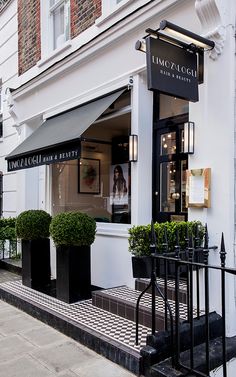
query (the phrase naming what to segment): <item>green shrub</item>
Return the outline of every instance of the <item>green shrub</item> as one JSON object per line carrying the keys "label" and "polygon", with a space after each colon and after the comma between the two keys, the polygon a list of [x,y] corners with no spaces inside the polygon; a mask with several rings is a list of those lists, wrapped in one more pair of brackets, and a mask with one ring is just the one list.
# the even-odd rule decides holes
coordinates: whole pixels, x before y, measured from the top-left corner
{"label": "green shrub", "polygon": [[51,220],[51,216],[46,212],[42,210],[28,210],[23,212],[17,217],[16,222],[16,234],[18,238],[26,240],[33,240],[43,238],[49,238],[49,227]]}
{"label": "green shrub", "polygon": [[15,228],[16,218],[0,218],[0,228],[8,227]]}
{"label": "green shrub", "polygon": [[53,218],[50,227],[50,233],[54,242],[56,246],[66,245],[83,246],[89,246],[94,242],[96,230],[96,223],[94,219],[86,214],[79,212],[64,212],[60,213]]}
{"label": "green shrub", "polygon": [[[175,247],[177,243],[177,231],[179,238],[179,245],[182,250],[187,246],[186,243],[186,236],[188,233],[189,237],[194,236],[196,232],[196,228],[198,227],[199,236],[200,240],[199,244],[201,244],[203,240],[204,234],[204,226],[198,221],[176,222],[172,221],[174,222],[156,223],[155,222],[154,227],[156,238],[157,252],[161,253],[165,251],[163,245],[166,241],[165,240],[165,236],[167,239],[169,252],[174,251]],[[150,248],[151,234],[151,224],[146,225],[142,225],[134,226],[129,229],[129,251],[134,255],[138,256],[147,255],[151,254]]]}

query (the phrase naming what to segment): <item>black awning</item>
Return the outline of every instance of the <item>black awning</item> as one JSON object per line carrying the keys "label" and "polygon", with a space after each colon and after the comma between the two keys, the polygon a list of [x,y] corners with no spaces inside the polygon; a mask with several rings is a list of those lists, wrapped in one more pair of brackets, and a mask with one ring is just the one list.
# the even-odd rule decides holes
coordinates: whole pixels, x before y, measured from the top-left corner
{"label": "black awning", "polygon": [[125,89],[119,91],[88,103],[81,106],[48,119],[34,132],[9,154],[6,158],[8,165],[8,171],[13,171],[48,164],[69,160],[78,159],[80,156],[81,146],[80,137],[95,120],[97,120],[102,113],[123,93]]}

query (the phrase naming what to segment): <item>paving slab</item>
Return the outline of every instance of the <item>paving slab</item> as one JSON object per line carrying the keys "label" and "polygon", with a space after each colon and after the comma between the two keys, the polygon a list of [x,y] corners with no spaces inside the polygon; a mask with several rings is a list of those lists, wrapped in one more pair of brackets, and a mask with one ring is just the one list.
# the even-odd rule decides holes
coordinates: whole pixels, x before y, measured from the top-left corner
{"label": "paving slab", "polygon": [[34,349],[35,347],[30,343],[21,339],[18,335],[14,335],[12,336],[2,337],[0,340],[0,366],[4,361],[9,361],[17,356],[22,355],[20,354],[28,353]]}
{"label": "paving slab", "polygon": [[61,342],[65,340],[65,336],[52,328],[48,326],[43,326],[25,331],[21,332],[20,335],[25,339],[38,346],[47,346],[51,344],[55,344],[57,342]]}
{"label": "paving slab", "polygon": [[[133,377],[134,375],[128,372],[123,369],[118,369],[114,368],[114,363],[108,361],[100,358],[97,358],[92,360],[91,359],[89,363],[81,363],[79,367],[75,369],[75,372],[78,376],[83,377],[95,377],[93,376],[100,377],[108,376],[111,377]],[[95,373],[96,370],[96,375]]]}
{"label": "paving slab", "polygon": [[0,377],[55,377],[55,375],[45,367],[38,362],[33,359],[29,356],[26,355],[17,359],[10,361],[7,363],[0,363]]}
{"label": "paving slab", "polygon": [[81,363],[86,364],[91,362],[91,358],[97,357],[90,350],[78,345],[74,342],[69,340],[63,343],[46,347],[37,350],[32,353],[32,356],[38,360],[39,360],[52,371],[57,373],[67,369],[71,369],[79,366]]}
{"label": "paving slab", "polygon": [[15,334],[30,328],[37,327],[41,324],[40,323],[39,321],[33,318],[22,312],[21,314],[12,318],[1,319],[1,315],[0,318],[0,333],[4,335],[8,335]]}

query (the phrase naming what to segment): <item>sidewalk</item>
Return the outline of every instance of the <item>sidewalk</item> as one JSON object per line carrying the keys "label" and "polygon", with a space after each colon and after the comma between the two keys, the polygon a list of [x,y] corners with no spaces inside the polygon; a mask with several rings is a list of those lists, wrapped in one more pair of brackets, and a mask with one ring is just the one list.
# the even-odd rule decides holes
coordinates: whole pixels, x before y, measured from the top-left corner
{"label": "sidewalk", "polygon": [[[0,377],[79,377],[132,377],[134,375],[110,361],[106,359],[75,341],[25,313],[1,300],[0,302]],[[19,279],[19,276],[0,269],[0,282]]]}

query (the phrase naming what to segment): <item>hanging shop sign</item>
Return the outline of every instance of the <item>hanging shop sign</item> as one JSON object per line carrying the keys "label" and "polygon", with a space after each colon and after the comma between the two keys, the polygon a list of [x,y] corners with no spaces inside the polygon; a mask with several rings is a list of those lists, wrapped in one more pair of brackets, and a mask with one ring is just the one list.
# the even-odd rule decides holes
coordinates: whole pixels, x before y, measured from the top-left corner
{"label": "hanging shop sign", "polygon": [[147,69],[148,81],[148,90],[157,90],[163,93],[194,102],[198,102],[198,84],[197,61],[197,54],[193,52],[172,44],[168,42],[150,37],[146,37],[146,44]]}
{"label": "hanging shop sign", "polygon": [[80,141],[75,144],[71,144],[71,143],[60,146],[52,147],[48,148],[44,150],[36,151],[32,151],[31,153],[27,153],[21,156],[12,156],[7,159],[8,169],[9,172],[23,169],[30,168],[42,165],[62,162],[64,161],[76,159],[80,158],[81,147],[80,146]]}

